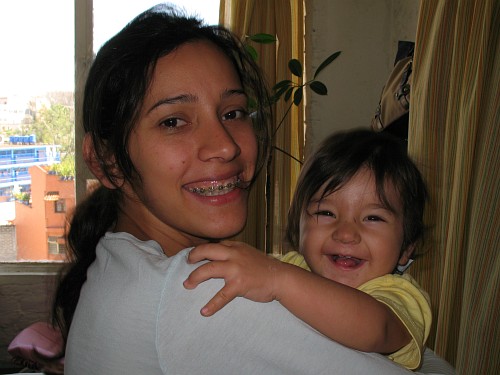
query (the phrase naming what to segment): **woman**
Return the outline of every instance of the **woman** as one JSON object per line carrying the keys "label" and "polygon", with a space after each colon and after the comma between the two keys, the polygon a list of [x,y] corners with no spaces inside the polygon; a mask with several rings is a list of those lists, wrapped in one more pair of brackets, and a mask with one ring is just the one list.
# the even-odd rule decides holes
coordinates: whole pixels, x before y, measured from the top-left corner
{"label": "woman", "polygon": [[[171,8],[158,6],[140,15],[101,48],[90,70],[85,91],[83,120],[86,133],[83,148],[85,162],[102,184],[76,209],[67,239],[75,258],[59,287],[54,306],[55,317],[66,339],[65,374],[226,374],[361,373],[375,368],[385,375],[404,371],[379,356],[351,351],[328,340],[295,318],[276,303],[262,305],[243,300],[237,301],[212,319],[199,315],[200,306],[221,286],[219,281],[208,282],[193,291],[186,290],[182,284],[194,268],[185,261],[192,246],[210,241],[217,241],[237,234],[245,225],[248,190],[263,163],[267,148],[268,95],[259,70],[234,37],[225,29],[204,26],[197,20],[179,15]],[[247,104],[256,102],[256,108],[250,109]]]}

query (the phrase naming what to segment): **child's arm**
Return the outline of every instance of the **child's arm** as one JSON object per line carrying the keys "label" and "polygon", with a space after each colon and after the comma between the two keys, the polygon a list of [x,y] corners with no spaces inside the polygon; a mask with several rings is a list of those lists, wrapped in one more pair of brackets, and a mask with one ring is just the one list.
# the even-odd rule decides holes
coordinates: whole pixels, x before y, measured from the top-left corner
{"label": "child's arm", "polygon": [[225,241],[221,243],[201,245],[192,250],[188,259],[192,263],[207,259],[212,261],[201,266],[193,272],[183,285],[189,289],[195,288],[198,284],[211,278],[224,278],[225,286],[200,311],[205,316],[211,316],[236,297],[240,296],[258,302],[278,301],[296,316],[330,338],[348,347],[367,352],[393,353],[411,341],[410,334],[394,313],[385,305],[364,292],[327,279],[292,265],[281,262],[268,256],[244,243]]}

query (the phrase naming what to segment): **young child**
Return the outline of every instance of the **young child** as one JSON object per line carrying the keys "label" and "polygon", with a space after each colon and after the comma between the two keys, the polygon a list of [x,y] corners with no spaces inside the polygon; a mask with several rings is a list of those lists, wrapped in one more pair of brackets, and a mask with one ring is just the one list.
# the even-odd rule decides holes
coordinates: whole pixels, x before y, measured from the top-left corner
{"label": "young child", "polygon": [[194,271],[183,285],[189,289],[210,278],[223,278],[226,284],[200,312],[206,316],[212,315],[237,296],[263,302],[277,300],[296,316],[330,338],[344,345],[361,351],[382,353],[411,370],[419,368],[425,342],[428,336],[432,318],[428,296],[409,275],[402,273],[409,264],[423,232],[423,216],[427,193],[421,174],[407,155],[404,145],[390,136],[365,130],[355,130],[336,134],[327,138],[303,167],[288,216],[287,239],[298,252],[287,253],[280,262],[245,244],[227,241],[216,244],[203,244],[191,251],[189,261],[193,263],[206,259],[211,260]]}

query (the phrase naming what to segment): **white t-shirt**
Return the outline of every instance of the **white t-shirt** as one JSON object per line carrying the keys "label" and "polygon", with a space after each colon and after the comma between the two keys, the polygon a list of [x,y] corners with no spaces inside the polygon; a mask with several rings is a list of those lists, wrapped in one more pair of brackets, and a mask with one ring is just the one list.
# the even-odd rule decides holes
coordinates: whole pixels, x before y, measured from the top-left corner
{"label": "white t-shirt", "polygon": [[97,245],[97,258],[88,271],[87,281],[83,286],[68,338],[65,366],[66,375],[163,374],[187,375],[300,374],[404,374],[409,372],[381,355],[355,351],[342,346],[321,335],[291,314],[277,302],[257,303],[239,297],[212,317],[203,317],[198,310],[223,286],[223,280],[213,280],[203,283],[193,290],[186,290],[182,284],[196,265],[187,264],[186,257],[190,249],[186,249],[172,257],[167,257],[155,241],[140,241],[127,233],[107,233]]}

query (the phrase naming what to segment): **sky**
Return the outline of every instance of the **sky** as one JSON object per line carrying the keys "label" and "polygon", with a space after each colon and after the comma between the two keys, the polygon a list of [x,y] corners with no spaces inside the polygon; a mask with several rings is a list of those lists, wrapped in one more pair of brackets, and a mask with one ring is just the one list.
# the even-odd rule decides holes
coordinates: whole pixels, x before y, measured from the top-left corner
{"label": "sky", "polygon": [[[74,87],[74,19],[73,0],[0,0],[0,34],[2,38],[0,45],[0,96],[18,93],[36,95],[48,91],[72,91]],[[132,1],[116,0],[94,0],[94,50],[98,49],[103,43],[117,32],[139,13],[161,0],[136,0]],[[172,0],[169,2],[182,6],[190,14],[197,14],[209,24],[218,23],[218,8],[220,0]]]}

